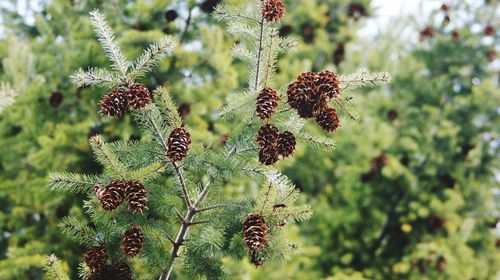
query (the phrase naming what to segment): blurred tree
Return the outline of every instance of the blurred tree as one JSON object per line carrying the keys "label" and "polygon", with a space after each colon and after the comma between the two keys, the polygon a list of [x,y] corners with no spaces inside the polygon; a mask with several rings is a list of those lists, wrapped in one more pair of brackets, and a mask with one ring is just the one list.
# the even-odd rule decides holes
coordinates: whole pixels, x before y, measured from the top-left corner
{"label": "blurred tree", "polygon": [[369,58],[370,68],[387,71],[395,75],[395,80],[388,90],[367,92],[356,104],[356,108],[363,112],[361,124],[338,130],[337,151],[329,157],[312,150],[306,150],[298,161],[304,164],[295,165],[287,172],[299,186],[316,198],[313,207],[315,215],[302,229],[321,250],[318,256],[317,268],[333,279],[494,279],[499,276],[498,232],[493,231],[498,222],[498,191],[495,187],[495,174],[498,170],[498,88],[497,73],[491,67],[487,53],[498,44],[498,32],[485,32],[493,22],[497,10],[495,6],[483,6],[478,3],[456,3],[434,13],[427,19],[418,18],[421,29],[411,36],[412,46],[403,48],[398,36],[405,36],[407,29],[401,29],[401,21],[388,33],[363,48],[362,52],[352,52],[353,61],[362,57]]}

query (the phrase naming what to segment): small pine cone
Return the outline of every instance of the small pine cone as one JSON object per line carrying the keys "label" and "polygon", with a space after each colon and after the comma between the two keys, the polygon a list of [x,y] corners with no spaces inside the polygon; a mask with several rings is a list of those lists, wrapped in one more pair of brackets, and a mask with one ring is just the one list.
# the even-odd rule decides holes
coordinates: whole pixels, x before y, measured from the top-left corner
{"label": "small pine cone", "polygon": [[171,161],[179,161],[186,157],[189,149],[189,145],[191,144],[191,140],[189,132],[185,128],[179,127],[181,128],[175,128],[170,134],[168,140],[168,150],[167,155]]}
{"label": "small pine cone", "polygon": [[277,148],[273,146],[267,146],[263,148],[262,148],[259,153],[259,160],[262,164],[267,165],[272,165],[276,163],[279,159],[279,154]]}
{"label": "small pine cone", "polygon": [[264,217],[260,214],[249,214],[245,219],[243,226],[243,239],[247,246],[251,250],[259,250],[266,242],[267,228],[266,223]]}
{"label": "small pine cone", "polygon": [[320,127],[326,131],[331,132],[335,131],[339,126],[340,125],[340,121],[336,111],[334,108],[326,108],[316,117],[316,121]]}
{"label": "small pine cone", "polygon": [[317,81],[317,87],[319,92],[326,95],[330,98],[338,98],[341,92],[340,83],[340,82],[337,77],[334,73],[327,70],[323,70],[319,75],[319,79]]}
{"label": "small pine cone", "polygon": [[296,143],[296,139],[294,135],[290,132],[289,131],[285,131],[279,135],[277,147],[278,152],[284,157],[287,157],[291,155],[295,150]]}
{"label": "small pine cone", "polygon": [[267,124],[263,126],[262,126],[257,133],[255,138],[256,142],[261,148],[265,146],[274,146],[276,143],[278,139],[279,133],[278,128],[271,124]]}
{"label": "small pine cone", "polygon": [[114,279],[125,280],[131,280],[133,279],[133,275],[132,271],[130,267],[127,263],[123,262],[118,262],[113,264]]}
{"label": "small pine cone", "polygon": [[127,93],[128,102],[128,106],[134,110],[138,110],[143,109],[152,102],[151,94],[148,88],[141,84],[133,84],[129,89]]}
{"label": "small pine cone", "polygon": [[91,248],[84,254],[83,259],[85,265],[89,268],[91,272],[96,272],[100,271],[105,267],[108,256],[107,250],[106,247],[102,246],[94,246]]}
{"label": "small pine cone", "polygon": [[94,190],[98,199],[101,204],[102,208],[107,211],[111,211],[116,209],[123,201],[125,199],[126,181],[120,180],[113,180],[107,185],[103,187],[96,185],[94,188]]}
{"label": "small pine cone", "polygon": [[309,83],[298,80],[289,85],[287,93],[288,97],[287,102],[292,108],[297,109],[298,114],[303,118],[310,118],[315,116],[321,112],[321,110],[327,106],[327,96],[323,94],[319,93],[313,83]]}
{"label": "small pine cone", "polygon": [[489,24],[485,27],[484,32],[484,34],[487,36],[494,36],[496,32],[494,27],[490,24]]}
{"label": "small pine cone", "polygon": [[99,102],[99,106],[101,107],[101,113],[106,116],[110,116],[119,117],[123,116],[126,112],[128,105],[127,93],[121,89],[115,89],[110,93],[102,98]]}
{"label": "small pine cone", "polygon": [[263,4],[262,2],[261,12],[265,20],[269,22],[276,22],[280,20],[283,16],[285,12],[285,6],[281,0],[264,0]]}
{"label": "small pine cone", "polygon": [[147,195],[147,191],[145,187],[142,183],[135,181],[129,181],[126,188],[125,193],[128,204],[129,209],[134,213],[142,213],[147,207],[148,199]]}
{"label": "small pine cone", "polygon": [[256,106],[256,112],[258,117],[263,120],[271,117],[275,112],[278,105],[279,97],[278,93],[274,89],[268,88],[263,88],[257,97]]}
{"label": "small pine cone", "polygon": [[144,236],[141,229],[137,226],[132,226],[125,232],[121,240],[121,249],[123,253],[127,256],[131,258],[136,257],[140,253],[143,248],[144,242]]}

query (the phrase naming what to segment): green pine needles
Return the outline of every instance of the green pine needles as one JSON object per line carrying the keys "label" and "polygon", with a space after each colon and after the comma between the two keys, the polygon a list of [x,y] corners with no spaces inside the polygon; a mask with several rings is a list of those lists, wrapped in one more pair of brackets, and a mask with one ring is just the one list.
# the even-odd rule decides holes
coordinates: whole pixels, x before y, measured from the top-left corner
{"label": "green pine needles", "polygon": [[[275,163],[293,154],[298,140],[326,150],[334,150],[334,140],[306,130],[306,119],[313,119],[326,131],[333,132],[341,123],[337,113],[346,110],[346,103],[353,98],[346,95],[347,89],[367,85],[377,85],[389,82],[389,74],[373,74],[363,71],[351,76],[338,76],[329,71],[303,73],[283,92],[268,87],[275,73],[278,55],[293,49],[295,42],[279,37],[274,23],[284,15],[284,7],[280,0],[257,1],[241,10],[222,5],[214,11],[217,18],[229,24],[228,30],[242,37],[241,43],[234,48],[234,56],[246,62],[251,69],[247,89],[241,94],[233,96],[219,112],[220,118],[238,118],[238,124],[232,131],[223,147],[208,147],[192,142],[188,127],[184,126],[175,104],[165,88],[159,88],[151,92],[136,80],[153,69],[176,45],[169,36],[148,47],[133,64],[122,53],[104,17],[97,10],[90,14],[99,41],[111,62],[112,70],[91,68],[86,71],[80,69],[71,77],[76,86],[100,86],[113,90],[99,102],[104,115],[121,117],[128,109],[145,135],[141,141],[108,143],[100,136],[91,137],[90,143],[97,161],[105,168],[103,174],[85,175],[66,173],[54,173],[50,175],[50,185],[53,190],[78,192],[87,195],[84,206],[92,222],[88,224],[73,218],[65,218],[61,223],[62,230],[73,240],[90,248],[83,257],[80,274],[84,279],[133,279],[134,268],[147,266],[149,275],[159,276],[161,280],[169,279],[178,263],[183,273],[215,279],[223,278],[222,257],[238,259],[246,257],[257,266],[270,262],[285,260],[298,248],[286,238],[283,228],[291,223],[303,221],[311,216],[310,206],[298,204],[299,191],[289,179],[274,167]],[[251,182],[261,187],[257,197],[249,196],[240,201],[226,196],[223,188],[229,182]],[[56,259],[51,257],[49,268],[57,276]]]}

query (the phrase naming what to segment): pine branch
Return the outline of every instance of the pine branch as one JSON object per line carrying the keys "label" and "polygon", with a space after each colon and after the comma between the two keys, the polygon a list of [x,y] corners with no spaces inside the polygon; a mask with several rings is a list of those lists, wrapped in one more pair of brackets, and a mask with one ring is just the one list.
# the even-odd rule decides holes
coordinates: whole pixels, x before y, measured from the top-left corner
{"label": "pine branch", "polygon": [[62,172],[60,173],[50,173],[48,177],[49,179],[49,185],[53,190],[62,191],[69,191],[77,193],[86,193],[90,191],[93,186],[97,183],[97,176],[71,173]]}
{"label": "pine branch", "polygon": [[106,54],[113,64],[113,68],[121,74],[122,78],[126,79],[126,75],[129,67],[129,62],[127,61],[120,48],[116,43],[112,30],[106,21],[105,17],[97,10],[90,13],[91,17],[91,21],[97,35],[97,37],[103,48]]}
{"label": "pine branch", "polygon": [[213,13],[213,15],[217,20],[221,21],[232,22],[244,20],[253,21],[251,22],[259,23],[259,19],[256,18],[250,15],[234,9],[231,7],[227,5],[218,5]]}
{"label": "pine branch", "polygon": [[90,144],[93,150],[97,160],[102,164],[105,169],[109,169],[114,172],[114,174],[122,179],[126,179],[126,168],[120,163],[118,158],[104,142],[101,136],[97,135],[90,139]]}
{"label": "pine branch", "polygon": [[0,113],[8,107],[15,103],[15,99],[18,95],[18,93],[13,89],[9,83],[2,82],[0,85]]}
{"label": "pine branch", "polygon": [[169,36],[165,36],[159,41],[150,45],[136,61],[133,68],[132,72],[128,76],[130,80],[133,80],[144,75],[146,73],[152,70],[161,60],[165,58],[167,54],[175,48],[175,42],[173,38]]}
{"label": "pine branch", "polygon": [[160,87],[154,91],[154,95],[158,97],[156,103],[160,111],[165,115],[165,119],[168,124],[172,127],[178,127],[182,126],[182,119],[179,114],[176,105],[172,99],[170,94],[168,92],[164,87]]}
{"label": "pine branch", "polygon": [[348,75],[343,75],[338,78],[343,86],[343,90],[350,90],[361,87],[365,86],[369,86],[373,87],[390,83],[391,79],[391,74],[384,72],[375,73],[371,73],[368,69],[362,68],[358,72]]}
{"label": "pine branch", "polygon": [[190,199],[188,194],[186,182],[184,178],[182,169],[178,166],[176,162],[172,162],[176,175],[179,181],[179,183],[181,187],[182,197],[186,207],[189,209],[192,208],[192,203]]}
{"label": "pine branch", "polygon": [[227,104],[220,109],[218,110],[217,114],[218,118],[229,118],[237,111],[251,102],[254,102],[256,97],[256,93],[257,92],[248,90],[240,94],[234,94],[229,97],[228,100]]}
{"label": "pine branch", "polygon": [[326,151],[334,151],[336,147],[335,141],[332,138],[320,136],[316,136],[308,133],[308,132],[303,131],[297,134],[298,138],[303,140],[307,142],[312,146]]}
{"label": "pine branch", "polygon": [[47,271],[47,275],[46,275],[48,279],[57,280],[69,280],[68,276],[63,270],[60,262],[56,255],[53,254],[47,257],[45,270]]}
{"label": "pine branch", "polygon": [[122,81],[117,77],[113,74],[103,69],[97,68],[91,68],[86,71],[80,68],[70,77],[72,81],[77,87],[94,86],[102,86],[108,88],[113,88],[119,85]]}
{"label": "pine branch", "polygon": [[158,162],[154,162],[154,163],[136,170],[129,172],[128,176],[131,180],[135,180],[145,182],[150,181],[156,178],[161,175],[161,174],[164,170],[165,166],[162,164]]}
{"label": "pine branch", "polygon": [[75,218],[71,217],[64,217],[62,221],[59,225],[64,235],[65,235],[72,240],[82,245],[89,246],[93,245],[94,241],[95,241],[96,231],[80,221]]}
{"label": "pine branch", "polygon": [[259,78],[260,69],[261,59],[263,49],[262,44],[263,44],[264,30],[264,17],[261,17],[261,19],[259,23],[260,30],[259,33],[259,45],[257,53],[257,59],[256,74],[255,79],[254,90],[256,91],[258,90]]}

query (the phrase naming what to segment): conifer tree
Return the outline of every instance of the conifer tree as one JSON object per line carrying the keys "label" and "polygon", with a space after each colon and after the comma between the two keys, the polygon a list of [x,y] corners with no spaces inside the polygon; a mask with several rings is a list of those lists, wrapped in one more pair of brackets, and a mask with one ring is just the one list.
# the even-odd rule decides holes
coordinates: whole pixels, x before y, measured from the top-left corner
{"label": "conifer tree", "polygon": [[[149,92],[138,79],[154,68],[174,46],[169,36],[151,45],[132,63],[125,57],[103,15],[98,11],[91,12],[91,20],[100,43],[111,62],[111,69],[93,68],[78,70],[71,78],[77,86],[98,86],[110,90],[100,101],[102,115],[119,118],[129,113],[145,136],[139,141],[123,141],[107,142],[102,136],[96,135],[89,140],[96,159],[103,168],[103,174],[83,175],[72,173],[54,173],[50,175],[50,186],[55,190],[78,192],[87,196],[84,205],[92,224],[69,217],[62,222],[61,227],[70,238],[88,247],[83,259],[80,274],[87,279],[108,279],[119,274],[124,279],[131,278],[135,267],[146,266],[149,273],[144,277],[158,276],[162,279],[169,279],[176,265],[181,263],[184,273],[204,276],[211,279],[223,277],[221,258],[225,256],[239,259],[246,256],[256,266],[284,259],[296,249],[296,245],[289,242],[282,229],[290,223],[307,219],[312,214],[307,204],[296,203],[300,192],[286,176],[273,166],[278,161],[292,155],[296,145],[308,144],[330,150],[334,147],[333,139],[309,132],[304,126],[307,119],[329,132],[334,131],[342,120],[336,113],[341,111],[353,117],[347,109],[350,90],[362,86],[372,86],[387,83],[390,77],[385,73],[372,74],[364,70],[352,75],[339,75],[329,71],[303,72],[289,85],[282,85],[283,90],[270,88],[269,84],[275,73],[278,54],[292,50],[296,42],[280,37],[275,24],[285,13],[285,7],[280,0],[266,0],[236,8],[226,5],[218,6],[213,13],[217,19],[228,22],[228,29],[240,38],[240,43],[234,47],[232,54],[250,67],[247,90],[231,95],[226,105],[219,110],[218,116],[227,120],[238,119],[222,147],[201,145],[191,139],[190,128],[185,125],[171,96],[163,86]],[[242,199],[233,199],[224,192],[226,183],[251,180],[259,190],[256,196],[248,194]]]}

